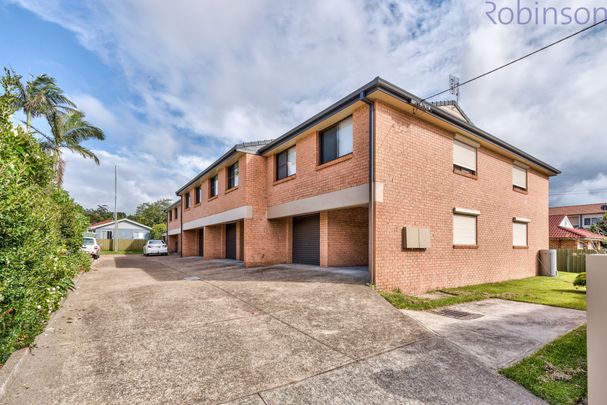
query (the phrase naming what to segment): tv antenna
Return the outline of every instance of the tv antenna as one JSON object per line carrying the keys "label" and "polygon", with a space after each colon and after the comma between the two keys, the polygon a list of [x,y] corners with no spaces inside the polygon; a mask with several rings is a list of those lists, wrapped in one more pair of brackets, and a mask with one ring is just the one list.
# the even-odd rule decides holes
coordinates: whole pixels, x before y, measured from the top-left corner
{"label": "tv antenna", "polygon": [[455,95],[456,99],[456,101],[459,105],[459,97],[460,93],[459,89],[460,85],[460,78],[453,75],[449,75],[449,92],[454,95]]}

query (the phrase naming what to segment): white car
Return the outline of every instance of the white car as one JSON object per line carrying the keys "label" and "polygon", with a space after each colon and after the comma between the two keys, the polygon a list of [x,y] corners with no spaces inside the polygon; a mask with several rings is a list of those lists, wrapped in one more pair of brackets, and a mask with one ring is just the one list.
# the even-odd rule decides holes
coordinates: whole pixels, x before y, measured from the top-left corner
{"label": "white car", "polygon": [[149,240],[143,247],[144,256],[155,255],[168,255],[167,245],[161,240]]}
{"label": "white car", "polygon": [[101,249],[96,240],[96,238],[90,237],[84,237],[83,240],[83,244],[81,250],[89,254],[94,258],[92,259],[98,259],[100,254]]}

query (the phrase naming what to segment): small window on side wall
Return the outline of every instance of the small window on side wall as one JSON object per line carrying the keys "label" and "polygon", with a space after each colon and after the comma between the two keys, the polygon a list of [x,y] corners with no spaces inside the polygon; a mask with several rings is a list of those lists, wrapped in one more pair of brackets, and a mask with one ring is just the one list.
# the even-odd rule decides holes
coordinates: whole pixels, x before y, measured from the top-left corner
{"label": "small window on side wall", "polygon": [[173,219],[173,214],[172,216],[173,211],[171,210],[169,210],[168,215],[169,218],[168,219],[170,223]]}
{"label": "small window on side wall", "polygon": [[227,168],[228,174],[228,180],[227,189],[231,189],[239,185],[239,164],[240,163],[236,162],[232,165]]}
{"label": "small window on side wall", "polygon": [[201,203],[202,195],[202,191],[200,186],[197,186],[195,189],[195,204],[199,204]]}
{"label": "small window on side wall", "polygon": [[296,147],[294,146],[276,155],[276,181],[280,180],[296,174]]}
{"label": "small window on side wall", "polygon": [[514,164],[513,167],[513,189],[521,191],[527,191],[527,169],[518,165]]}
{"label": "small window on side wall", "polygon": [[186,193],[184,197],[185,201],[185,207],[186,209],[190,208],[190,193],[188,193],[190,192]]}
{"label": "small window on side wall", "polygon": [[455,172],[468,174],[473,176],[477,176],[477,147],[472,146],[456,139],[453,145],[453,167]]}
{"label": "small window on side wall", "polygon": [[351,116],[320,132],[320,164],[323,164],[352,153],[353,149],[353,143],[352,116]]}
{"label": "small window on side wall", "polygon": [[517,248],[518,247],[528,247],[528,225],[530,221],[528,219],[515,217],[513,220],[513,247]]}
{"label": "small window on side wall", "polygon": [[218,175],[216,175],[209,179],[209,199],[218,195]]}
{"label": "small window on side wall", "polygon": [[480,214],[480,211],[460,208],[455,208],[453,211],[453,243],[454,247],[474,247],[478,246],[477,233],[477,218]]}

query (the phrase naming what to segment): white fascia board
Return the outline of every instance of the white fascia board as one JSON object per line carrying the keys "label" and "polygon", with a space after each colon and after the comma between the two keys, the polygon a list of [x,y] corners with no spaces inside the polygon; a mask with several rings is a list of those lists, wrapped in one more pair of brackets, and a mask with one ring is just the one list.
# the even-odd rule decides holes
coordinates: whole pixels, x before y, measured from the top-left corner
{"label": "white fascia board", "polygon": [[353,187],[333,192],[322,194],[312,197],[296,200],[281,204],[269,207],[267,217],[270,219],[293,216],[335,209],[363,206],[369,204],[369,187],[367,183],[362,185]]}
{"label": "white fascia board", "polygon": [[177,235],[181,233],[181,228],[179,227],[180,228],[176,228],[168,230],[168,235]]}
{"label": "white fascia board", "polygon": [[203,227],[236,221],[244,219],[250,219],[253,215],[253,206],[247,205],[204,217],[191,221],[182,224],[183,231]]}

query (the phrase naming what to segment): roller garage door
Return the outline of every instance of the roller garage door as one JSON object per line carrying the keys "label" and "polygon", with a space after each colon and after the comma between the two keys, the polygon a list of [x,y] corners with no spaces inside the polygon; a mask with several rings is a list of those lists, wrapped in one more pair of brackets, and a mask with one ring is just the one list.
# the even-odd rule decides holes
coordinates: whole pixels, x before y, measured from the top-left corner
{"label": "roller garage door", "polygon": [[316,265],[320,265],[320,216],[318,214],[309,216],[293,217],[292,257],[294,263]]}
{"label": "roller garage door", "polygon": [[225,242],[226,240],[226,259],[236,259],[236,223],[231,224],[227,224],[226,227]]}

